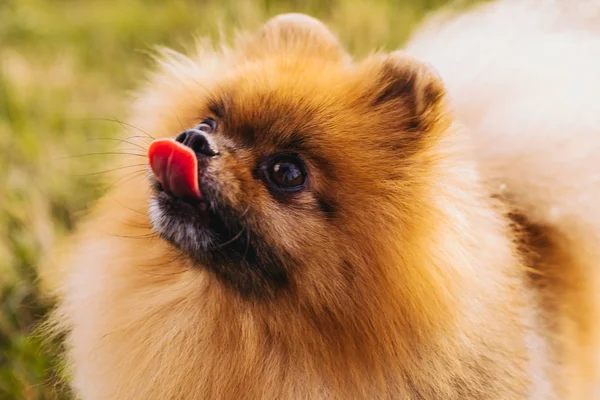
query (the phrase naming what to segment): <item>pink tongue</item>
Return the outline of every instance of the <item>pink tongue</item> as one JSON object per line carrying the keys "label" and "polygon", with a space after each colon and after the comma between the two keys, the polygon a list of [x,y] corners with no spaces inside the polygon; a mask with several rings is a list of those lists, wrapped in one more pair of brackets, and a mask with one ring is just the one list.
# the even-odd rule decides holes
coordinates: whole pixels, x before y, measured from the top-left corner
{"label": "pink tongue", "polygon": [[177,197],[191,199],[202,199],[202,195],[199,188],[198,179],[198,164],[196,156],[192,149],[172,139],[158,139],[151,143],[148,151],[149,163],[152,170],[156,178],[162,185],[163,189]]}

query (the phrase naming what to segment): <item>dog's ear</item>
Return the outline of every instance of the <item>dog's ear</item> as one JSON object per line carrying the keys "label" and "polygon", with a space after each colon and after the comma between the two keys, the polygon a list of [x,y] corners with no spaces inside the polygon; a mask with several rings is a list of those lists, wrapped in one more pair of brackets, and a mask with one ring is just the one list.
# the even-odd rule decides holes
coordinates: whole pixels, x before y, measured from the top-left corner
{"label": "dog's ear", "polygon": [[447,113],[444,100],[445,94],[443,83],[430,67],[400,51],[385,55],[374,55],[363,61],[359,67],[363,84],[363,93],[360,100],[383,121],[385,126],[389,126],[407,145],[411,142],[417,142],[421,139],[440,133],[443,128],[439,124]]}
{"label": "dog's ear", "polygon": [[271,19],[254,35],[247,39],[241,39],[238,45],[238,52],[244,60],[255,60],[275,55],[282,56],[293,55],[294,57],[319,58],[342,62],[348,59],[347,54],[331,31],[321,21],[303,14],[292,13],[288,14],[282,14]]}

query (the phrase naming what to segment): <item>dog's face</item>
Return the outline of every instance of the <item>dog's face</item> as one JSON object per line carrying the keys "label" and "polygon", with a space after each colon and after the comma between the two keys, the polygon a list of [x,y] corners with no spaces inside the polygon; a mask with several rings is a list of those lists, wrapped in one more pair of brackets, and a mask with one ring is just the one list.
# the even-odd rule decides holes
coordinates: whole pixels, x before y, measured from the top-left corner
{"label": "dog's face", "polygon": [[351,63],[331,34],[320,23],[303,16],[284,16],[270,21],[255,37],[238,45],[233,55],[209,79],[199,82],[181,71],[177,83],[168,84],[172,93],[164,98],[158,126],[150,128],[155,135],[175,140],[156,144],[157,150],[151,150],[150,163],[153,169],[150,214],[154,230],[200,268],[207,268],[225,285],[245,296],[270,296],[286,291],[310,290],[306,286],[342,287],[354,278],[356,264],[374,256],[393,224],[402,224],[402,216],[422,186],[417,171],[426,168],[426,150],[437,140],[436,117],[442,94],[440,83],[418,63],[401,54],[374,56],[357,65]]}

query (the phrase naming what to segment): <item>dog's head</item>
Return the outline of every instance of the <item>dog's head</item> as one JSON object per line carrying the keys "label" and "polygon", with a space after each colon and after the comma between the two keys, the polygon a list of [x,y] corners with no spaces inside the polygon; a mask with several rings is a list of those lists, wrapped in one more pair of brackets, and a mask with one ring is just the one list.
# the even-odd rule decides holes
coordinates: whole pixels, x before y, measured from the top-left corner
{"label": "dog's head", "polygon": [[[171,58],[152,98],[161,100],[143,112],[152,115],[153,124],[144,127],[152,136],[171,139],[153,143],[150,153],[152,196],[150,214],[154,230],[193,262],[195,268],[208,270],[225,285],[245,296],[270,296],[284,292],[312,291],[315,286],[335,292],[362,274],[377,273],[360,270],[367,260],[385,254],[405,222],[416,217],[415,205],[422,202],[430,151],[443,131],[442,85],[424,66],[400,52],[387,55],[374,55],[361,62],[353,64],[329,30],[317,20],[301,15],[282,15],[268,22],[255,36],[239,41],[235,48],[212,65],[199,54],[195,60]],[[211,71],[201,70],[208,63]]]}

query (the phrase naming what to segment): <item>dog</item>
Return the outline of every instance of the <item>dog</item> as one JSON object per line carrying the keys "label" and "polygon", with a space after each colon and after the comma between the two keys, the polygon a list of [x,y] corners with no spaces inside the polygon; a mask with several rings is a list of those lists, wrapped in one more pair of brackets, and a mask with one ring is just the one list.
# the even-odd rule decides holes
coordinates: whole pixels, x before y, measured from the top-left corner
{"label": "dog", "polygon": [[[600,39],[593,15],[561,2],[499,0],[459,14],[445,11],[430,18],[402,50],[354,60],[324,24],[303,14],[283,14],[268,21],[257,33],[240,35],[233,46],[216,49],[203,44],[189,57],[167,50],[134,103],[130,123],[150,136],[137,141],[147,155],[148,173],[115,187],[97,204],[69,241],[70,256],[61,263],[65,276],[57,291],[58,306],[52,318],[54,329],[65,333],[66,360],[74,393],[85,399],[598,399],[599,372],[600,148],[600,112],[596,96],[600,88]],[[123,161],[135,163],[134,156],[123,156]]]}

